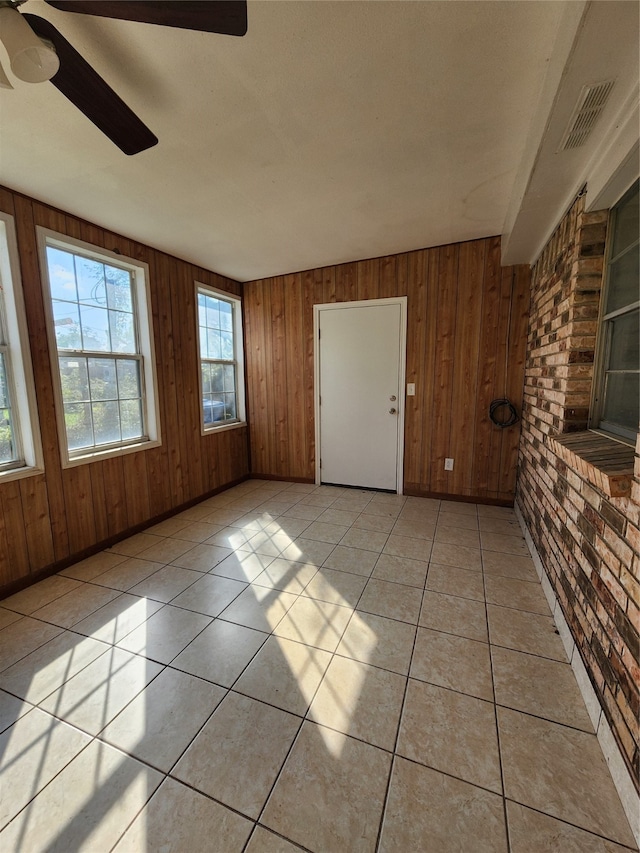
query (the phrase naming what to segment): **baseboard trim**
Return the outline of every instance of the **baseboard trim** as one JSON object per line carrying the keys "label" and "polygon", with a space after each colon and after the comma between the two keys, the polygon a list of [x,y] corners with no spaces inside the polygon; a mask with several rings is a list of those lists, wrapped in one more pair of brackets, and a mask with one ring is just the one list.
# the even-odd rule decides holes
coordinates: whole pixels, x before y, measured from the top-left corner
{"label": "baseboard trim", "polygon": [[514,502],[512,498],[511,500],[495,498],[442,493],[424,490],[416,487],[412,484],[404,483],[402,495],[409,496],[452,501],[466,503],[473,503],[487,505],[509,507],[514,507]]}
{"label": "baseboard trim", "polygon": [[175,515],[248,480],[253,478],[248,474],[221,486],[217,487],[199,496],[170,509],[159,515],[140,523],[92,545],[85,549],[47,566],[33,573],[18,579],[0,588],[0,600],[10,596],[75,564],[130,537]]}
{"label": "baseboard trim", "polygon": [[516,501],[514,509],[530,552],[546,598],[552,611],[553,617],[597,737],[610,773],[637,844],[640,846],[640,799],[629,771],[589,677],[578,648],[575,642],[543,563],[531,536],[519,506]]}

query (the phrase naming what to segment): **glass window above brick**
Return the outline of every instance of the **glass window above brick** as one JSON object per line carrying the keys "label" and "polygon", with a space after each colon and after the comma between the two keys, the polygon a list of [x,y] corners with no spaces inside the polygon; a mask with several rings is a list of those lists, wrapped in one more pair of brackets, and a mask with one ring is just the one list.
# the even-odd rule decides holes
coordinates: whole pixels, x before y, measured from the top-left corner
{"label": "glass window above brick", "polygon": [[635,443],[640,416],[640,295],[639,272],[640,247],[639,182],[636,182],[612,210],[608,238],[609,250],[598,344],[598,374],[596,382],[593,425],[602,430]]}

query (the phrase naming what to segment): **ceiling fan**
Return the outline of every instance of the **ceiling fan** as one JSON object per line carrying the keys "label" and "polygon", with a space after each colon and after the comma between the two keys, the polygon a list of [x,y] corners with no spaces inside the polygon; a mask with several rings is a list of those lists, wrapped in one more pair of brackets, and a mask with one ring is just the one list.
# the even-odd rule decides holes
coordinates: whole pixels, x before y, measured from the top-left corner
{"label": "ceiling fan", "polygon": [[[128,156],[157,145],[157,138],[102,78],[49,21],[33,14],[21,14],[17,8],[27,0],[0,0],[0,39],[6,48],[12,71],[18,79],[29,82],[42,82],[48,80]],[[246,0],[45,0],[49,5],[59,10],[84,14],[243,37],[247,30]],[[5,73],[0,66],[0,87],[13,88]]]}

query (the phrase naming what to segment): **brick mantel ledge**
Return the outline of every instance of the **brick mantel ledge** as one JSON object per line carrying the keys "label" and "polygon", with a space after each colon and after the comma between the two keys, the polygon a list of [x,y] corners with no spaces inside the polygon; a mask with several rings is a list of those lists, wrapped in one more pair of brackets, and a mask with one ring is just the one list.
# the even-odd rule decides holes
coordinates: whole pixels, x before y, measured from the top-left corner
{"label": "brick mantel ledge", "polygon": [[634,474],[634,448],[596,432],[585,431],[554,436],[547,436],[546,440],[554,453],[570,467],[591,484],[609,497],[626,497],[630,495]]}

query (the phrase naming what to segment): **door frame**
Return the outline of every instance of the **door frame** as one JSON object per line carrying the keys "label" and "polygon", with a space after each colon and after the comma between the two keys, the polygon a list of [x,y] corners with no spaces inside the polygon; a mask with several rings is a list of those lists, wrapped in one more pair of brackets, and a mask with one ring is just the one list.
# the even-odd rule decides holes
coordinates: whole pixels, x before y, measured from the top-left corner
{"label": "door frame", "polygon": [[398,394],[396,494],[403,494],[404,470],[404,430],[406,391],[407,320],[407,296],[315,304],[313,310],[314,359],[314,412],[315,434],[315,485],[321,485],[320,452],[321,446],[320,423],[320,349],[319,345],[320,317],[321,311],[378,306],[394,304],[400,306],[399,374],[399,389]]}

